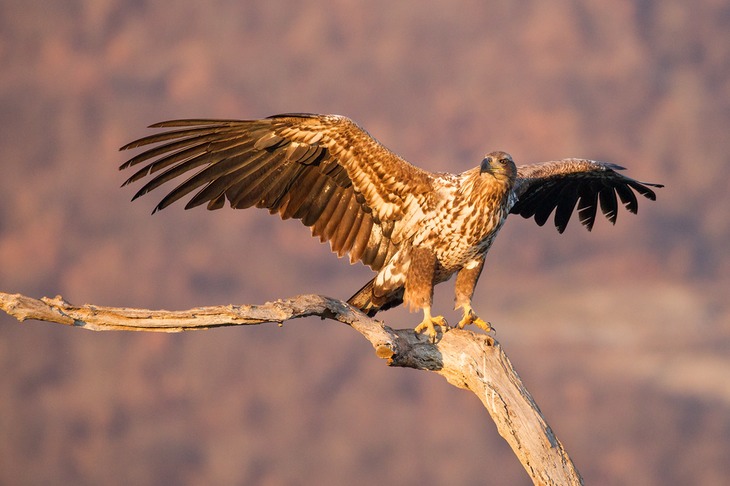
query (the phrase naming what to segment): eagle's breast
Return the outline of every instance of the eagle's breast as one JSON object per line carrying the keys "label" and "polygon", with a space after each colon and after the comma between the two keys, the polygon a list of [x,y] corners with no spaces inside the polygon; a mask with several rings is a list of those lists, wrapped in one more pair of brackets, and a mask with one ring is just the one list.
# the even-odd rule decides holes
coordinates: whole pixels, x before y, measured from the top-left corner
{"label": "eagle's breast", "polygon": [[491,177],[480,177],[479,172],[468,171],[459,175],[445,174],[439,176],[437,195],[433,208],[427,216],[422,230],[414,241],[414,246],[427,246],[433,251],[439,264],[438,279],[446,279],[469,262],[475,260],[488,251],[494,238],[504,222],[510,207],[514,202],[512,193],[506,185]]}

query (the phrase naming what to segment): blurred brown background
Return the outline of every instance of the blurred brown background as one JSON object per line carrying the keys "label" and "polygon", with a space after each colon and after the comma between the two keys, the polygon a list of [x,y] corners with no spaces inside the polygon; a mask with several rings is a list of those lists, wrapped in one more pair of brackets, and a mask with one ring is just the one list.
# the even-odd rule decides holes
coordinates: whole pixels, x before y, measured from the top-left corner
{"label": "blurred brown background", "polygon": [[[476,165],[486,151],[508,150],[519,164],[577,155],[627,165],[630,177],[667,184],[654,204],[642,199],[638,217],[622,211],[614,228],[602,219],[590,234],[573,221],[564,235],[512,216],[492,250],[475,297],[475,307],[497,327],[500,341],[589,484],[722,484],[730,474],[730,304],[729,300],[730,4],[727,0],[561,1],[278,1],[3,0],[0,9],[0,290],[37,296],[61,294],[73,303],[178,309],[201,305],[260,302],[310,291],[346,299],[370,277],[368,269],[338,260],[297,222],[281,222],[262,211],[183,211],[181,204],[149,216],[162,192],[129,203],[135,188],[121,188],[119,145],[149,133],[144,126],[173,117],[255,118],[286,111],[338,113],[352,117],[393,150],[426,169],[458,172]],[[254,329],[230,329],[180,335],[94,333],[37,322],[20,324],[0,314],[0,484],[375,484],[528,484],[527,477],[474,396],[428,373],[387,368],[364,339],[344,326],[316,319]],[[453,320],[453,282],[437,287],[437,307]],[[399,310],[382,315],[392,326],[412,327],[419,317]]]}

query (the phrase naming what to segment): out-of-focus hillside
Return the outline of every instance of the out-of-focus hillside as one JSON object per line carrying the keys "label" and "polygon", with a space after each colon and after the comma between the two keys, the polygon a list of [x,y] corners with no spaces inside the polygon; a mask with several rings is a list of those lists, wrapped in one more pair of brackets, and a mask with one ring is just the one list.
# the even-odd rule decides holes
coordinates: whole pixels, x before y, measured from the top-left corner
{"label": "out-of-focus hillside", "polygon": [[[717,0],[620,2],[458,1],[212,2],[122,0],[43,2],[9,0],[0,5],[0,290],[37,296],[59,294],[76,303],[171,308],[223,303],[252,303],[311,291],[346,298],[371,276],[368,269],[338,261],[296,221],[281,222],[262,211],[182,211],[182,204],[149,216],[161,193],[129,203],[134,188],[121,188],[119,145],[148,133],[144,126],[164,119],[190,117],[250,118],[291,111],[340,113],[352,117],[395,152],[427,169],[459,172],[475,165],[486,151],[509,151],[519,164],[572,156],[609,160],[628,167],[630,177],[667,184],[654,204],[642,199],[637,217],[622,211],[614,228],[602,219],[590,234],[573,221],[564,235],[513,216],[492,248],[475,299],[476,308],[496,325],[499,338],[589,484],[720,484],[730,473],[730,306],[727,301],[730,236],[730,168],[730,2]],[[163,483],[463,483],[525,484],[526,476],[473,397],[426,373],[387,369],[353,331],[317,321],[287,324],[281,329],[226,330],[182,335],[96,334],[35,323],[20,325],[3,315],[0,323],[0,483],[156,484]],[[452,318],[452,285],[437,286],[436,305]],[[411,327],[418,317],[399,310],[382,315],[392,326]]]}

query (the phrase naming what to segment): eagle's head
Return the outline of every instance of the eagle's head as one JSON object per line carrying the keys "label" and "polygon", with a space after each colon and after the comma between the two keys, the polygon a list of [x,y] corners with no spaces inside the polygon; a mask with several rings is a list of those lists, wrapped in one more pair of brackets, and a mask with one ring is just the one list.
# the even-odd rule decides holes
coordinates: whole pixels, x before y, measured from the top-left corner
{"label": "eagle's head", "polygon": [[490,175],[501,182],[509,184],[511,186],[514,182],[517,174],[516,167],[511,156],[507,153],[502,151],[495,151],[486,155],[482,161],[480,167],[480,175]]}

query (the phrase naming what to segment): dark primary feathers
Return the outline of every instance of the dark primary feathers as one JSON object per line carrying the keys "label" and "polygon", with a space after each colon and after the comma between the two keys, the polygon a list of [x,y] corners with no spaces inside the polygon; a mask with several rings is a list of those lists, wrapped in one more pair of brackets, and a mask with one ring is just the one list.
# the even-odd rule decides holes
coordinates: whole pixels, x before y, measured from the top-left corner
{"label": "dark primary feathers", "polygon": [[554,223],[560,234],[564,231],[577,204],[580,222],[590,231],[594,224],[598,206],[611,223],[615,223],[618,211],[618,199],[631,213],[637,213],[638,203],[634,191],[651,200],[656,200],[656,195],[650,187],[664,187],[660,184],[639,182],[617,172],[625,169],[618,165],[588,160],[572,158],[538,164],[518,167],[514,191],[519,199],[510,212],[527,218],[534,217],[537,224],[543,226],[551,214],[555,210]]}

